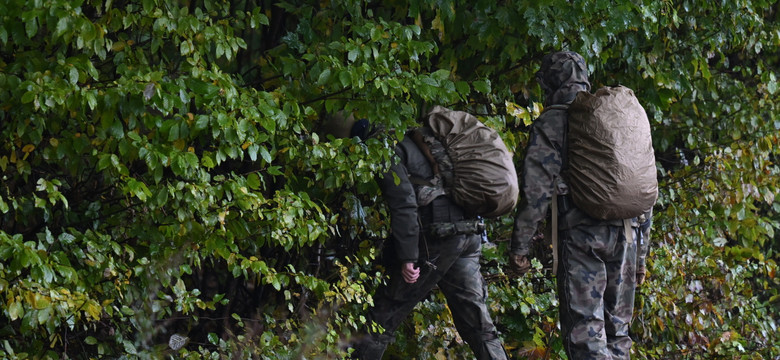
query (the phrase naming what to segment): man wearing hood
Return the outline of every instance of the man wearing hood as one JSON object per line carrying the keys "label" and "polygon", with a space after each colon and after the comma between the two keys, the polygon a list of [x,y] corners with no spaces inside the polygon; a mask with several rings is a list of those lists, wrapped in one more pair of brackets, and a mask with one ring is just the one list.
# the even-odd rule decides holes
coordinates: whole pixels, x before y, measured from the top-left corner
{"label": "man wearing hood", "polygon": [[[536,77],[545,94],[544,105],[546,109],[532,125],[521,173],[521,196],[511,241],[509,259],[511,268],[520,273],[526,273],[531,266],[527,257],[540,223],[546,218],[552,201],[556,201],[558,211],[557,222],[559,262],[557,266],[557,278],[560,319],[564,348],[569,358],[581,360],[598,359],[629,359],[632,341],[629,335],[636,285],[644,282],[645,270],[644,259],[649,241],[644,241],[638,252],[636,240],[627,241],[623,219],[605,221],[592,218],[573,205],[563,176],[568,118],[566,107],[553,107],[553,105],[569,105],[575,98],[577,93],[591,88],[584,59],[577,53],[565,51],[549,54],[543,58],[541,68]],[[636,227],[640,227],[645,239],[649,239],[650,211],[638,219],[632,219],[633,236],[637,237]]]}

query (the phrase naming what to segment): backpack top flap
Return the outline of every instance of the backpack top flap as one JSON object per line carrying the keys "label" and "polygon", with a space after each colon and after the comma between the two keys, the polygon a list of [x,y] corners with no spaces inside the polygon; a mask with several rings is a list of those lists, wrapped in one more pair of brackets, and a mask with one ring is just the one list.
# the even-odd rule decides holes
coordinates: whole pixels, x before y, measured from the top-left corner
{"label": "backpack top flap", "polygon": [[455,111],[436,105],[427,116],[427,124],[433,131],[438,140],[442,142],[452,163],[452,175],[450,183],[446,185],[454,200],[467,210],[477,215],[488,217],[500,216],[512,210],[516,204],[519,193],[518,180],[511,153],[507,149],[501,138],[495,130],[486,126],[472,115],[461,111]]}
{"label": "backpack top flap", "polygon": [[621,86],[600,88],[593,94],[581,91],[569,108],[567,180],[575,205],[593,217],[604,220],[632,218],[652,208],[657,198],[657,174],[650,126],[646,113],[631,89]]}

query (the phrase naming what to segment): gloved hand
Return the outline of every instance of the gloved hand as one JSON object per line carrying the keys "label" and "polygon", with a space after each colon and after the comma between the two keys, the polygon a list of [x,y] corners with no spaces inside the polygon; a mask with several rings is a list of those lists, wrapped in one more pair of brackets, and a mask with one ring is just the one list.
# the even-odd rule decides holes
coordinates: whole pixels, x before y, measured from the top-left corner
{"label": "gloved hand", "polygon": [[509,260],[510,270],[515,273],[519,275],[523,275],[528,272],[531,266],[530,262],[526,255],[521,255],[513,253],[509,253]]}
{"label": "gloved hand", "polygon": [[420,273],[420,269],[411,262],[403,263],[402,270],[402,276],[405,282],[410,283],[415,283],[419,277]]}
{"label": "gloved hand", "polygon": [[636,271],[636,283],[637,285],[641,285],[645,282],[646,276],[646,269],[644,268],[638,268]]}

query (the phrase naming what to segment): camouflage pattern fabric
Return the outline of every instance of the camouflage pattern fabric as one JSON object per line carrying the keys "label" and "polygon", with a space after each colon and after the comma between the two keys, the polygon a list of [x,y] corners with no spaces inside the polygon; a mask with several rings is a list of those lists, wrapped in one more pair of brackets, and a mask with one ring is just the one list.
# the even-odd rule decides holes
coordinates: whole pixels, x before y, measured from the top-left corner
{"label": "camouflage pattern fabric", "polygon": [[[553,186],[564,183],[560,180],[563,163],[563,155],[568,113],[562,107],[545,110],[532,124],[521,172],[521,196],[511,242],[511,251],[516,254],[527,255],[531,246],[531,242],[540,222],[545,218],[554,194]],[[545,106],[572,103],[578,91],[588,91],[590,88],[584,59],[578,54],[566,51],[546,55],[542,61],[542,66],[536,75],[537,79],[545,93]],[[562,184],[559,194],[567,194],[567,188]]]}
{"label": "camouflage pattern fabric", "polygon": [[[386,347],[394,338],[394,333],[398,327],[420,301],[424,300],[432,289],[437,285],[445,296],[459,334],[468,344],[474,353],[474,359],[507,359],[506,354],[486,306],[487,288],[480,271],[481,240],[479,235],[458,235],[447,239],[429,240],[428,256],[424,256],[421,267],[421,274],[416,283],[410,284],[404,282],[397,267],[392,268],[388,286],[380,287],[374,297],[374,306],[370,312],[369,319],[384,327],[384,332],[368,335],[355,346],[355,359],[381,359]],[[426,260],[433,265],[425,265]],[[420,253],[425,254],[425,248]]]}
{"label": "camouflage pattern fabric", "polygon": [[[591,218],[575,207],[559,209],[559,237],[558,294],[560,302],[560,319],[565,351],[570,359],[628,359],[631,342],[628,332],[632,314],[635,289],[635,275],[638,268],[644,269],[644,258],[650,243],[649,232],[651,213],[647,213],[642,224],[633,218],[634,237],[641,233],[635,228],[640,227],[642,236],[630,244],[626,242],[622,220],[602,221]],[[545,93],[545,110],[532,126],[521,170],[521,197],[516,215],[510,250],[513,254],[528,255],[539,226],[546,218],[555,193],[567,195],[568,190],[562,177],[563,153],[566,149],[567,111],[552,105],[571,103],[579,91],[588,91],[590,87],[584,60],[580,55],[570,52],[557,52],[544,57],[537,79]]]}
{"label": "camouflage pattern fabric", "polygon": [[[391,248],[385,251],[394,253],[388,258],[390,275],[389,283],[380,287],[374,295],[374,304],[367,317],[382,327],[384,332],[370,332],[355,343],[354,359],[380,359],[399,325],[411,312],[419,301],[423,301],[437,285],[446,298],[459,334],[468,344],[477,359],[506,359],[506,354],[486,305],[487,291],[486,284],[480,271],[481,236],[472,232],[481,229],[475,219],[465,219],[464,210],[444,196],[438,197],[425,206],[418,207],[415,187],[421,185],[412,183],[411,178],[428,179],[433,178],[433,172],[428,161],[408,135],[396,149],[400,161],[380,180],[383,196],[390,210],[391,218]],[[414,262],[420,267],[421,273],[417,281],[411,284],[405,282],[401,274],[401,265],[406,262]],[[429,235],[433,232],[440,231],[436,237]],[[429,234],[426,239],[422,234]]]}
{"label": "camouflage pattern fabric", "polygon": [[562,158],[560,150],[563,146],[567,113],[563,110],[547,110],[533,124],[530,133],[529,141],[526,148],[524,161],[521,170],[521,185],[520,190],[521,196],[518,206],[511,242],[511,251],[517,254],[527,255],[532,245],[532,239],[536,232],[540,223],[546,218],[554,192],[553,187],[560,175],[562,164]]}
{"label": "camouflage pattern fabric", "polygon": [[[632,342],[629,336],[629,328],[632,317],[636,284],[635,277],[637,251],[636,247],[637,241],[627,243],[623,226],[597,224],[593,225],[582,224],[563,232],[559,243],[558,294],[560,301],[559,311],[564,348],[570,359],[592,360],[611,359],[628,359]],[[636,241],[637,231],[634,227],[633,235]],[[578,208],[571,211],[579,212]]]}

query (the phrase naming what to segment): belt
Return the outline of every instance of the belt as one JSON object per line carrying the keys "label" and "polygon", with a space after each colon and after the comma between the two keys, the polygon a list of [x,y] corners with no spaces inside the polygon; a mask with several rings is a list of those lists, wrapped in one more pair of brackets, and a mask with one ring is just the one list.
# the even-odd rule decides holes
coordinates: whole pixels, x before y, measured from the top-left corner
{"label": "belt", "polygon": [[443,223],[435,223],[428,226],[428,233],[437,238],[443,238],[458,235],[469,235],[482,233],[486,228],[484,223],[480,220],[464,220],[462,221]]}

